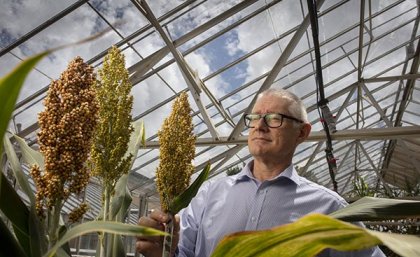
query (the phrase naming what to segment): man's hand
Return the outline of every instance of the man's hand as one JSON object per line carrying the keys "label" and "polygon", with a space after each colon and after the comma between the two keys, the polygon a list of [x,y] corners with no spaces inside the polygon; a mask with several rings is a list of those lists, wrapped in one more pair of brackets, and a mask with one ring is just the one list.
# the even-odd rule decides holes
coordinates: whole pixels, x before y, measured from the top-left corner
{"label": "man's hand", "polygon": [[[136,247],[137,251],[147,257],[162,257],[163,240],[163,236],[142,236],[137,238]],[[158,210],[153,210],[148,217],[140,217],[138,224],[141,226],[148,227],[164,231],[165,225],[170,219],[170,215],[169,215]],[[171,256],[173,256],[178,243],[179,237],[179,217],[175,215],[174,226],[174,230],[172,242],[172,251]]]}

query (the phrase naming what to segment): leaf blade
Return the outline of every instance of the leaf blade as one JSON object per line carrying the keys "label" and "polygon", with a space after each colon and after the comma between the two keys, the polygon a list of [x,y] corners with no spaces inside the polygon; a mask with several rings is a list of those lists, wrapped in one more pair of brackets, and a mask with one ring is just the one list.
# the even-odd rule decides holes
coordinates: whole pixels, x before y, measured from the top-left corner
{"label": "leaf blade", "polygon": [[[9,73],[5,77],[0,78],[0,101],[2,104],[2,108],[0,108],[0,137],[3,138],[5,132],[7,127],[17,99],[20,90],[28,74],[36,64],[40,60],[50,52],[46,51],[28,58],[22,62],[17,66]],[[0,144],[0,153],[3,147]]]}
{"label": "leaf blade", "polygon": [[28,197],[32,206],[35,204],[35,196],[29,184],[28,179],[23,171],[20,163],[16,153],[7,135],[3,139],[6,154],[9,161],[11,165],[12,170],[17,181],[19,185],[23,191]]}
{"label": "leaf blade", "polygon": [[413,217],[418,217],[420,213],[420,201],[404,200],[391,199],[381,198],[367,197],[363,197],[357,201],[329,215],[334,218],[346,221],[369,221],[391,219],[395,219]]}
{"label": "leaf blade", "polygon": [[188,206],[192,199],[197,193],[200,187],[208,177],[209,176],[210,168],[210,163],[207,163],[207,164],[203,170],[193,183],[180,195],[176,197],[175,198],[172,202],[169,207],[169,212],[173,214],[177,213],[182,209]]}
{"label": "leaf blade", "polygon": [[24,139],[14,134],[14,138],[19,145],[20,148],[22,152],[22,156],[25,162],[29,165],[33,165],[35,164],[39,166],[41,170],[44,170],[44,159],[43,155],[39,152],[33,149],[28,145]]}
{"label": "leaf blade", "polygon": [[420,238],[416,236],[410,235],[376,232],[378,231],[366,230],[371,234],[375,236],[381,240],[386,246],[396,253],[402,256],[409,257],[413,257],[420,256],[420,248],[418,247],[420,244]]}
{"label": "leaf blade", "polygon": [[166,234],[161,231],[145,227],[134,225],[124,224],[116,222],[102,221],[91,221],[76,226],[67,231],[63,236],[43,257],[52,257],[59,247],[63,244],[74,238],[87,233],[96,232],[103,232],[116,234],[123,235],[137,236],[144,235],[151,236],[164,235]]}
{"label": "leaf blade", "polygon": [[363,228],[331,218],[325,215],[317,214],[310,214],[293,223],[274,228],[270,230],[243,232],[236,233],[224,238],[213,253],[212,257],[222,257],[239,256],[244,257],[259,256],[263,257],[276,256],[287,256],[291,257],[306,256],[314,256],[326,248],[330,248],[342,251],[358,250],[372,247],[381,242],[376,237],[365,232]]}
{"label": "leaf blade", "polygon": [[0,197],[0,209],[7,218],[9,219],[13,226],[16,235],[21,245],[25,251],[28,251],[30,243],[28,218],[29,216],[29,211],[17,193],[8,182],[2,171],[0,177],[2,178],[0,181],[1,185],[0,190],[0,195],[6,196],[8,197]]}

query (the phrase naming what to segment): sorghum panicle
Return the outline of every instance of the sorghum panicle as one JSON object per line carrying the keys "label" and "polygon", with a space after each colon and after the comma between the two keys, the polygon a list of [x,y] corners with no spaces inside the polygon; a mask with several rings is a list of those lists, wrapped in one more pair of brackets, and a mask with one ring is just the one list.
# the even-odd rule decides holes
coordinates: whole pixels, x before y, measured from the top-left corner
{"label": "sorghum panicle", "polygon": [[130,94],[132,86],[129,80],[129,74],[125,67],[125,61],[124,56],[117,47],[113,46],[105,57],[102,68],[98,71],[99,79],[95,85],[98,97],[100,107],[99,114],[99,124],[95,133],[95,140],[91,150],[94,175],[99,177],[102,181],[104,188],[110,190],[112,195],[118,179],[124,174],[128,173],[131,166],[132,155],[125,156],[127,151],[131,133],[133,130],[131,123],[132,118],[131,113],[133,102],[133,98]]}
{"label": "sorghum panicle", "polygon": [[188,96],[185,92],[175,99],[170,116],[165,119],[161,129],[158,133],[160,148],[160,162],[156,172],[156,183],[158,191],[160,195],[162,210],[168,211],[169,205],[172,200],[183,192],[188,187],[194,168],[192,161],[195,155],[195,144],[196,138],[193,132],[193,127],[191,113],[191,108],[188,101]]}
{"label": "sorghum panicle", "polygon": [[41,171],[39,167],[35,165],[31,167],[31,174],[37,187],[36,204],[38,214],[42,216],[45,207],[50,209],[58,203],[64,203],[71,193],[79,194],[84,190],[89,180],[89,174],[85,164],[87,160],[94,131],[97,121],[98,104],[93,86],[96,78],[92,67],[84,63],[82,57],[75,57],[69,64],[58,80],[52,81],[44,101],[45,109],[39,114],[38,121],[40,129],[38,133],[38,143],[40,147],[40,152],[44,155],[45,170]]}

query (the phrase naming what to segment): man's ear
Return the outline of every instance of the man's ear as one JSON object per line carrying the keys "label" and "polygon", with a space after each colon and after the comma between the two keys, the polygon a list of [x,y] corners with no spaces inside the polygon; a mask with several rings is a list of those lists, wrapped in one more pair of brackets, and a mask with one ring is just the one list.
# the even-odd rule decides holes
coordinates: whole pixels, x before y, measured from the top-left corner
{"label": "man's ear", "polygon": [[309,123],[303,123],[303,124],[300,128],[299,134],[297,139],[297,143],[299,144],[305,141],[308,137],[311,131],[311,124]]}

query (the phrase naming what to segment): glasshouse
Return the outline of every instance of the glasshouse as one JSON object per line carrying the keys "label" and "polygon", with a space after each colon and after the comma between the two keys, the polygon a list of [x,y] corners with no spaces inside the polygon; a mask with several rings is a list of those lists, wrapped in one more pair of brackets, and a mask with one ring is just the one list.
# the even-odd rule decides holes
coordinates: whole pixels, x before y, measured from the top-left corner
{"label": "glasshouse", "polygon": [[420,0],[140,0],[0,0],[0,131],[1,135],[0,218],[0,256],[32,257],[119,256],[173,257],[322,256],[420,256]]}

